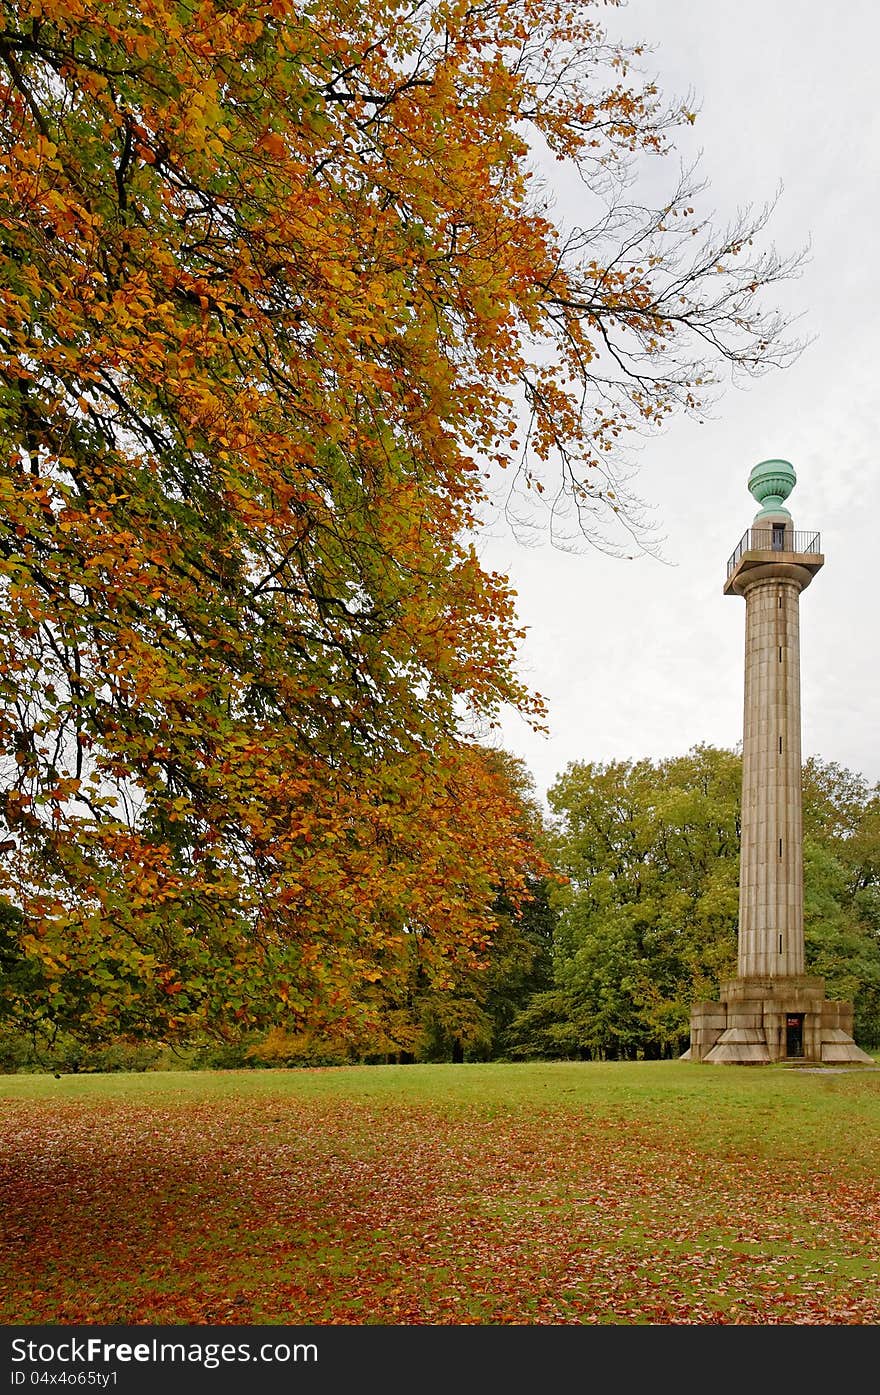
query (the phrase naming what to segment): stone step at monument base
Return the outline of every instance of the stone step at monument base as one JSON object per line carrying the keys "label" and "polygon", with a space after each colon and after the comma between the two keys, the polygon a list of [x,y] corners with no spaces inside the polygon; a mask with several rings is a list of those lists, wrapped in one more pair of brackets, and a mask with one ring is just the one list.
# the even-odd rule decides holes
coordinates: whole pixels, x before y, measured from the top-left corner
{"label": "stone step at monument base", "polygon": [[822,1033],[821,1052],[821,1059],[823,1063],[850,1063],[855,1062],[872,1065],[876,1064],[875,1060],[858,1046],[851,1037],[841,1030],[837,1029],[824,1029]]}
{"label": "stone step at monument base", "polygon": [[713,1064],[769,1064],[771,1060],[764,1031],[753,1026],[725,1029],[712,1048],[703,1058],[705,1062]]}

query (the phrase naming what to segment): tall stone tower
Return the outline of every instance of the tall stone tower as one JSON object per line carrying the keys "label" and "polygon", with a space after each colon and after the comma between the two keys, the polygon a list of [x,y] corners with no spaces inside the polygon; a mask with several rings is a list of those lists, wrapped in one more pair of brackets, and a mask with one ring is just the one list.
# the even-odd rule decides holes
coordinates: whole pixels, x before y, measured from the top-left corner
{"label": "tall stone tower", "polygon": [[684,1057],[712,1063],[768,1063],[785,1059],[874,1063],[852,1040],[852,1005],[825,999],[823,979],[804,974],[799,628],[799,596],[824,564],[818,533],[797,531],[785,503],[797,480],[788,461],[769,460],[754,466],[747,485],[761,507],[728,562],[724,594],[745,597],[745,668],[738,962],[738,978],[720,985],[720,1001],[695,1003],[691,1012],[691,1045]]}

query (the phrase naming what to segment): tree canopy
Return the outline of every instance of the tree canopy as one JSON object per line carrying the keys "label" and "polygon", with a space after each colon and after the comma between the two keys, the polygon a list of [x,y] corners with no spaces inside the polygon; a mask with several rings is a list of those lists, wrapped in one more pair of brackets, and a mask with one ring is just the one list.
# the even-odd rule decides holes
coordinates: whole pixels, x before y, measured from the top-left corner
{"label": "tree canopy", "polygon": [[[524,0],[288,4],[288,0],[5,0],[0,38],[0,655],[1,890],[24,915],[20,946],[38,973],[24,1008],[96,1032],[180,1033],[286,1010],[303,1022],[361,1026],[372,1009],[364,986],[408,973],[408,935],[419,934],[427,971],[439,987],[484,961],[499,884],[516,899],[533,864],[514,792],[479,745],[504,702],[539,722],[543,707],[517,677],[515,600],[505,579],[482,568],[472,538],[493,468],[566,494],[588,530],[595,509],[618,509],[605,468],[621,432],[700,405],[721,363],[752,371],[785,359],[784,325],[760,295],[794,265],[754,244],[764,213],[717,234],[696,214],[686,181],[652,211],[627,194],[625,163],[636,152],[661,152],[688,112],[629,71],[633,54],[606,40],[590,5]],[[536,148],[564,161],[584,180],[586,225],[563,234],[533,176]]]}

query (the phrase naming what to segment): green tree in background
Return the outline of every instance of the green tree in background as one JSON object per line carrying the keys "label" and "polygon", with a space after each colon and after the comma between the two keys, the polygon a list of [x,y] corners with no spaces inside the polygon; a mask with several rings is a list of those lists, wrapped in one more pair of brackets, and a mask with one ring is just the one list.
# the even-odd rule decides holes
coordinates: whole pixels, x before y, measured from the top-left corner
{"label": "green tree in background", "polygon": [[803,777],[804,817],[805,948],[809,969],[825,978],[827,995],[853,1001],[855,1008],[855,1035],[862,1044],[880,1044],[880,788],[869,786],[862,776],[837,765],[810,758],[805,764]]}
{"label": "green tree in background", "polygon": [[[741,760],[733,751],[698,745],[685,755],[671,759],[570,764],[548,793],[554,820],[552,861],[569,882],[554,897],[560,915],[554,938],[554,987],[535,995],[511,1025],[509,1040],[513,1054],[623,1058],[676,1056],[687,1042],[690,1003],[715,996],[719,981],[735,974],[739,863]],[[805,932],[808,970],[825,976],[828,994],[856,1002],[856,1034],[869,1043],[880,1039],[880,802],[861,776],[814,758],[805,767]]]}

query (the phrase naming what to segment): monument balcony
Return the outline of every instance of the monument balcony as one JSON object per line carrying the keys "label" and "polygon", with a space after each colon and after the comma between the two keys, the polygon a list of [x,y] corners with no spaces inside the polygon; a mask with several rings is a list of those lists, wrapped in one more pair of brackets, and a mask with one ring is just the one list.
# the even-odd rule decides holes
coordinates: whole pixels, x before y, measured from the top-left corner
{"label": "monument balcony", "polygon": [[778,523],[767,527],[754,527],[747,529],[728,561],[725,593],[738,592],[746,574],[761,568],[785,566],[798,569],[805,585],[822,566],[825,560],[821,553],[821,542],[819,532],[796,530],[787,524]]}

